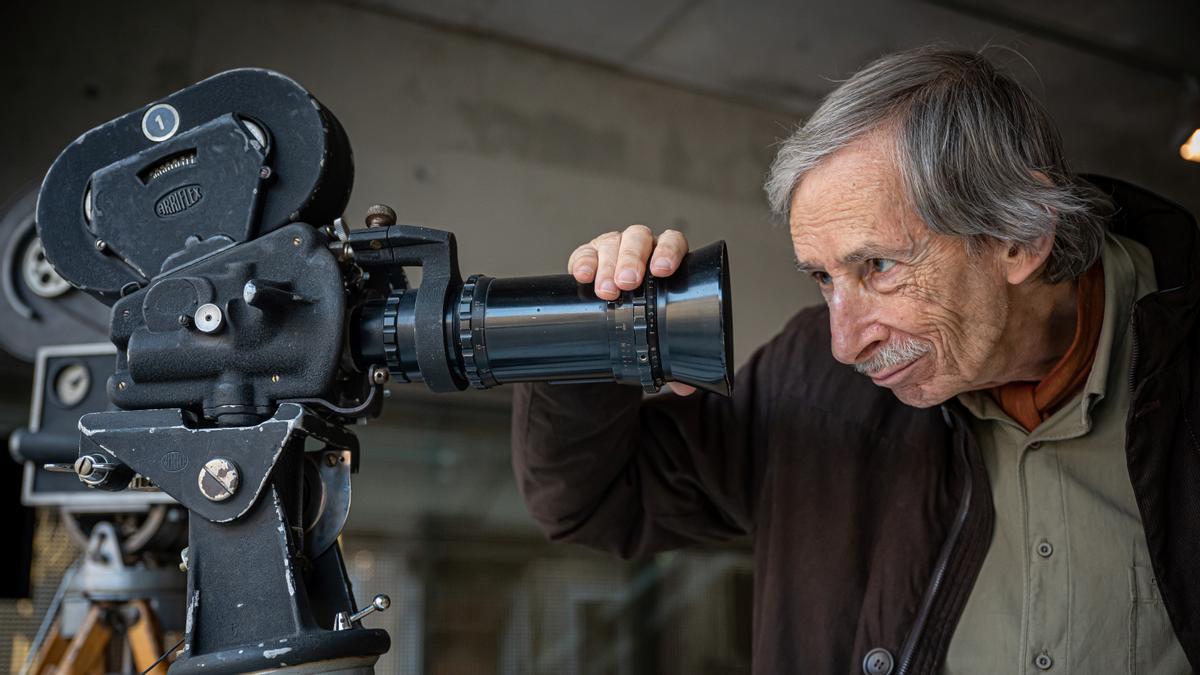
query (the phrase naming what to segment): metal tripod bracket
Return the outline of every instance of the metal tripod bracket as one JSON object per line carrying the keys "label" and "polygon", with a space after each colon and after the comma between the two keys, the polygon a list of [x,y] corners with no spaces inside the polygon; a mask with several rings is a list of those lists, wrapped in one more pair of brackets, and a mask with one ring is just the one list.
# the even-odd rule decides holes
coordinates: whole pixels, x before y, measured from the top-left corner
{"label": "metal tripod bracket", "polygon": [[178,409],[102,412],[84,415],[79,422],[81,436],[80,457],[96,454],[108,455],[145,477],[192,512],[212,522],[227,523],[243,516],[257,503],[285,448],[307,437],[312,437],[339,451],[350,453],[352,470],[357,465],[358,438],[344,428],[327,422],[298,404],[282,403],[272,418],[252,427],[189,427],[184,411]]}
{"label": "metal tripod bracket", "polygon": [[[358,455],[357,439],[351,432],[294,403],[281,403],[274,416],[254,426],[203,428],[192,424],[181,409],[93,413],[80,419],[81,454],[106,456],[145,477],[189,509],[187,623],[182,653],[170,670],[175,675],[190,673],[237,673],[284,669],[300,672],[369,672],[379,656],[387,651],[390,641],[384,630],[358,628],[335,630],[336,616],[356,613],[351,586],[336,538],[349,506],[349,476]],[[304,442],[316,438],[326,449],[306,457]],[[321,509],[312,509],[314,486],[322,486]]]}

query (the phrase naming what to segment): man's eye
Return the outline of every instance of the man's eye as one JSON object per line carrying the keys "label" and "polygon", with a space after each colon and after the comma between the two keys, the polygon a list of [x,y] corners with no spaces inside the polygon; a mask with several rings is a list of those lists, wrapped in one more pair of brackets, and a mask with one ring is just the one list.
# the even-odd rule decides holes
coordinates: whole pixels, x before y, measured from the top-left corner
{"label": "man's eye", "polygon": [[870,262],[871,270],[877,273],[884,273],[890,270],[897,264],[896,261],[887,259],[872,259]]}
{"label": "man's eye", "polygon": [[819,271],[815,271],[811,273],[812,278],[820,285],[828,285],[831,281],[831,276],[827,272]]}

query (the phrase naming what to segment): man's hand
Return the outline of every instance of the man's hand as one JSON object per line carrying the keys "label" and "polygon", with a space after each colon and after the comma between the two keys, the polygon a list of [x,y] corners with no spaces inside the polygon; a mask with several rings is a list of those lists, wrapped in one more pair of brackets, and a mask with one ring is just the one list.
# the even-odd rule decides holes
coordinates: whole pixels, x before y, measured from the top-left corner
{"label": "man's hand", "polygon": [[[667,229],[656,238],[648,227],[638,224],[627,228],[622,232],[608,232],[577,248],[571,255],[567,264],[568,272],[580,283],[594,283],[594,291],[597,297],[607,300],[616,300],[622,291],[632,291],[642,284],[647,266],[654,277],[667,277],[676,272],[689,245],[681,232]],[[695,391],[695,387],[673,382],[668,384],[676,394],[687,395]]]}

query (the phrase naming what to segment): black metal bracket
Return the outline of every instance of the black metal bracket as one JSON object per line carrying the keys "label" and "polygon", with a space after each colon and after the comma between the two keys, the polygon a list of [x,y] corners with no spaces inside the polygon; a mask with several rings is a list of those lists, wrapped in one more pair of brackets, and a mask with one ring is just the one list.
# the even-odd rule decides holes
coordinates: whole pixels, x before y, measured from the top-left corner
{"label": "black metal bracket", "polygon": [[[252,427],[200,427],[190,424],[182,409],[102,412],[85,415],[80,420],[81,439],[80,456],[102,451],[145,477],[192,512],[215,523],[227,523],[242,517],[258,502],[284,450],[293,443],[311,437],[331,447],[351,452],[356,464],[359,451],[357,437],[345,428],[331,424],[296,403],[282,403],[272,418]],[[217,502],[204,493],[202,485],[208,463],[222,460],[232,462],[237,473],[235,489],[226,497]]]}
{"label": "black metal bracket", "polygon": [[[456,239],[452,233],[418,226],[393,225],[350,232],[349,238],[356,264],[366,269],[377,268],[393,269],[404,266],[419,266],[423,269],[420,291],[416,298],[415,317],[419,326],[443,326],[457,301],[456,295],[462,283],[458,265]],[[447,335],[453,335],[453,331],[423,330],[416,333],[416,354],[421,373],[427,386],[434,392],[463,391],[468,385],[468,381],[448,365],[458,360],[451,345],[447,344]]]}

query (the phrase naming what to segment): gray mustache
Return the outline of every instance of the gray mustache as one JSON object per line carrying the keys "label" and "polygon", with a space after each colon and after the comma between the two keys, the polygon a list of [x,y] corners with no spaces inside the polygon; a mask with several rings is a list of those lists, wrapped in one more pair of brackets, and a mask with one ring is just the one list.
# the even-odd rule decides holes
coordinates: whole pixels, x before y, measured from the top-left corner
{"label": "gray mustache", "polygon": [[869,359],[854,365],[855,370],[861,374],[868,375],[911,362],[931,351],[929,346],[914,339],[907,338],[888,343]]}

